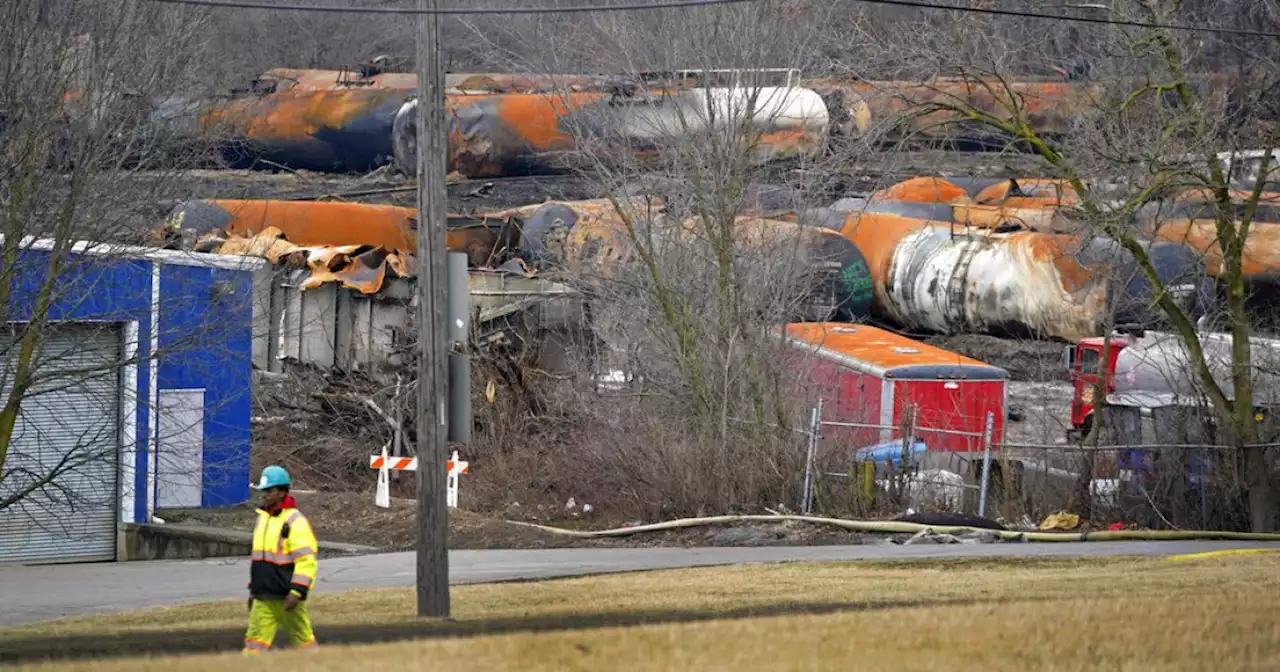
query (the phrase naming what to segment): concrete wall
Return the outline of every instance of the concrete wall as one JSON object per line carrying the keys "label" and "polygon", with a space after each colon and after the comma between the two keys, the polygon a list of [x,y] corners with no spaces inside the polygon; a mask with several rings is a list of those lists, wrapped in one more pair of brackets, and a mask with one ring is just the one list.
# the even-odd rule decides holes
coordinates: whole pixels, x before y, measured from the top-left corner
{"label": "concrete wall", "polygon": [[[252,525],[242,531],[194,525],[146,524],[125,524],[120,526],[117,561],[177,559],[192,559],[212,557],[240,557],[252,555]],[[319,541],[320,555],[370,553],[380,549],[361,545]]]}

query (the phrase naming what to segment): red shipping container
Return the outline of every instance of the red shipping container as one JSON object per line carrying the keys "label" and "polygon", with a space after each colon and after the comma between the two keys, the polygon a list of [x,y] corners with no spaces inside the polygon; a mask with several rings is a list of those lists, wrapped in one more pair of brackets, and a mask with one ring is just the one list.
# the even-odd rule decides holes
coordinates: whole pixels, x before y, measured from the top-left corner
{"label": "red shipping container", "polygon": [[[900,429],[907,420],[908,407],[916,407],[915,438],[925,442],[929,451],[975,452],[984,450],[982,437],[988,413],[993,417],[993,445],[1001,440],[1005,417],[1007,371],[998,367],[871,326],[836,323],[791,323],[785,327],[786,340],[799,354],[795,362],[797,392],[816,402],[823,399],[822,421],[887,426],[893,427],[863,428],[824,426],[821,433],[826,447],[852,450],[902,438]],[[947,432],[969,432],[976,436],[966,436]]]}

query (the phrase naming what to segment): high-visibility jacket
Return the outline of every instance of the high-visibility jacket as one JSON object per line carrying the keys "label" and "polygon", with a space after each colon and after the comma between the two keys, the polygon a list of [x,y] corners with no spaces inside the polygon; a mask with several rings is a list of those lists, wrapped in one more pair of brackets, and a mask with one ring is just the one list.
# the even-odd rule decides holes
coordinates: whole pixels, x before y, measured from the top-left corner
{"label": "high-visibility jacket", "polygon": [[283,599],[291,592],[297,593],[302,599],[306,598],[315,581],[318,564],[316,552],[318,545],[309,521],[296,508],[284,508],[274,514],[260,508],[253,538],[251,573],[249,588],[251,596],[257,599]]}

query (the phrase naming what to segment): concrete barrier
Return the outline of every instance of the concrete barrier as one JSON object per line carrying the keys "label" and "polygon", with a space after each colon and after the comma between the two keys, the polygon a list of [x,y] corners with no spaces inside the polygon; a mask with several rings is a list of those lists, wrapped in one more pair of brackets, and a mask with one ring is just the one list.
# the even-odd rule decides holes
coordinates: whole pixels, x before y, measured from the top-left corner
{"label": "concrete barrier", "polygon": [[[252,549],[252,533],[204,526],[159,524],[129,524],[121,525],[120,533],[123,537],[118,561],[177,559],[196,559],[200,558],[249,556]],[[321,541],[318,546],[321,553],[358,554],[375,552],[380,549],[367,546]]]}

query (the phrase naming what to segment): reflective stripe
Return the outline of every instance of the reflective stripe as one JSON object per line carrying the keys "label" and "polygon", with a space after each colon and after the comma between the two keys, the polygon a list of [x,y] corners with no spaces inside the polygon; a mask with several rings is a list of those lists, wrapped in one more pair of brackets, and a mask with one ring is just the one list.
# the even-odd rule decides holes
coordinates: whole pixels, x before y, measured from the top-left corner
{"label": "reflective stripe", "polygon": [[307,576],[294,573],[292,580],[292,583],[298,585],[309,588],[312,584],[314,578]]}
{"label": "reflective stripe", "polygon": [[313,639],[307,642],[298,645],[298,648],[308,648],[318,646],[318,640],[313,638]]}
{"label": "reflective stripe", "polygon": [[298,559],[315,553],[315,551],[309,547],[305,547],[296,550],[291,553],[281,553],[279,554],[268,551],[254,551],[251,557],[254,560],[268,562],[274,564],[283,565],[292,564]]}
{"label": "reflective stripe", "polygon": [[244,649],[250,651],[266,651],[270,649],[270,644],[258,640],[248,639],[244,639]]}

